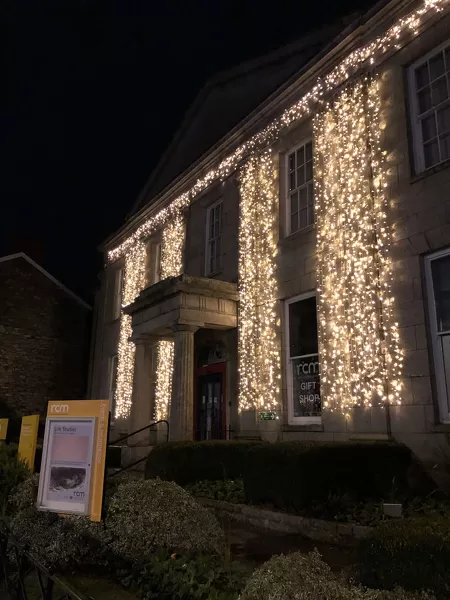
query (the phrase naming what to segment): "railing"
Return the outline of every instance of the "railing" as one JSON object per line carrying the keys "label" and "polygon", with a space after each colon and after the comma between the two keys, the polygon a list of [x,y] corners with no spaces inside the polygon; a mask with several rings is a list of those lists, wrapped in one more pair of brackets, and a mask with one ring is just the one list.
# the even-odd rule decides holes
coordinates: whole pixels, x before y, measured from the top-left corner
{"label": "railing", "polygon": [[[108,447],[115,446],[120,442],[127,441],[127,447],[129,447],[128,442],[129,438],[159,425],[160,424],[166,424],[166,437],[165,441],[168,442],[169,438],[169,432],[170,428],[168,420],[159,420],[150,424],[131,433],[121,437],[111,442],[109,442]],[[113,477],[146,461],[148,457],[148,453],[146,456],[125,466],[118,470],[108,475],[108,477]]]}
{"label": "railing", "polygon": [[[4,528],[0,533],[0,561],[1,571],[0,584],[4,583],[7,596],[10,600],[28,600],[29,598],[45,600],[90,600],[76,592],[61,579],[51,572],[26,550],[24,546]],[[34,587],[30,594],[27,593],[27,580],[38,584],[38,591]],[[3,594],[0,589],[0,597],[4,598]]]}

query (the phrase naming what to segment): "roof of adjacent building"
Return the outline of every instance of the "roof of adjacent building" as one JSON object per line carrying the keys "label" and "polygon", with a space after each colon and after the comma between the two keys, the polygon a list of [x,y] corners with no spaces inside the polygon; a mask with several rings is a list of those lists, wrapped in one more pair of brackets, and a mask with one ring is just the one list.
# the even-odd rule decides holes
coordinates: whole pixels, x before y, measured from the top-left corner
{"label": "roof of adjacent building", "polygon": [[86,309],[91,310],[91,307],[83,300],[54,277],[49,273],[42,267],[23,252],[8,255],[0,258],[0,263],[6,262],[19,259],[23,259],[50,280],[56,286],[76,301]]}

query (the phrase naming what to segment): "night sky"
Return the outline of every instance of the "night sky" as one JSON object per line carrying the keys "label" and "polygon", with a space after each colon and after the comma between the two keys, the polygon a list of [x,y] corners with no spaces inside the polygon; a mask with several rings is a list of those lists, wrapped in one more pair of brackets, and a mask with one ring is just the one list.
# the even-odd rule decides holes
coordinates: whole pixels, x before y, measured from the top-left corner
{"label": "night sky", "polygon": [[178,127],[186,111],[207,79],[218,72],[270,51],[298,38],[304,33],[329,23],[355,10],[372,6],[374,0],[309,1],[203,0],[160,2],[153,0],[2,0],[0,10],[0,36],[2,47],[2,82],[0,94],[0,109],[2,164],[0,182],[1,213],[0,224],[0,255],[25,250],[66,285],[91,302],[96,284],[96,274],[103,264],[96,246],[122,224],[134,201]]}

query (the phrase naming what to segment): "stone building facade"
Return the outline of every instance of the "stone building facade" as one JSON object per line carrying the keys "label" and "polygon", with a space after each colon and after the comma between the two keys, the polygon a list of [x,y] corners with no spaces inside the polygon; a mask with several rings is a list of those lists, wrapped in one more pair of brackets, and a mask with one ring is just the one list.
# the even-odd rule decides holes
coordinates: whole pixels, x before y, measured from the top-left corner
{"label": "stone building facade", "polygon": [[65,287],[25,254],[20,253],[0,258],[0,416],[16,417],[38,413],[44,416],[48,400],[65,399],[77,399],[85,397],[87,386],[87,374],[89,347],[89,332],[91,324],[91,307]]}
{"label": "stone building facade", "polygon": [[[115,427],[135,429],[156,418],[169,420],[172,439],[258,437],[265,439],[333,441],[353,439],[395,439],[407,443],[429,465],[447,455],[450,426],[450,305],[447,297],[450,287],[450,10],[447,0],[428,0],[423,3],[394,0],[341,29],[309,37],[295,57],[297,67],[260,93],[219,137],[197,150],[202,134],[202,110],[211,119],[211,90],[204,96],[143,191],[127,224],[104,244],[106,269],[97,301],[96,347],[92,357],[92,397],[110,396],[114,402]],[[237,102],[240,84],[244,96],[249,79],[264,81],[264,73],[288,60],[282,53],[242,69],[227,80]],[[216,119],[227,105],[216,104]],[[181,163],[177,144],[186,149]]]}

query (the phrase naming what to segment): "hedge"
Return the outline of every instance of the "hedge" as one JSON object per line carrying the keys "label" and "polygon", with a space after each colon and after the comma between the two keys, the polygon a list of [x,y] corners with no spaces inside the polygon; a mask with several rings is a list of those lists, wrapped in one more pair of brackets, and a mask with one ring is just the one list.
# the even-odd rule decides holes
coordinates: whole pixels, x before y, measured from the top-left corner
{"label": "hedge", "polygon": [[412,482],[410,476],[416,464],[408,447],[396,443],[380,442],[353,442],[320,444],[314,443],[282,442],[268,445],[262,445],[252,448],[248,454],[244,479],[244,489],[247,500],[252,504],[270,504],[282,510],[298,512],[328,501],[331,497],[346,496],[356,501],[403,499],[411,494],[429,491],[431,484],[421,470],[417,469],[422,475]]}
{"label": "hedge", "polygon": [[203,480],[239,479],[243,476],[249,451],[256,446],[267,445],[263,442],[243,441],[206,441],[202,442],[172,442],[155,447],[150,454],[146,466],[146,478],[160,478],[166,480],[174,481],[180,485]]}
{"label": "hedge", "polygon": [[450,520],[445,518],[412,518],[399,521],[388,521],[378,526],[368,537],[361,540],[358,550],[358,578],[364,585],[386,589],[392,589],[398,584],[409,590],[429,589],[439,599],[448,599],[450,595]]}

